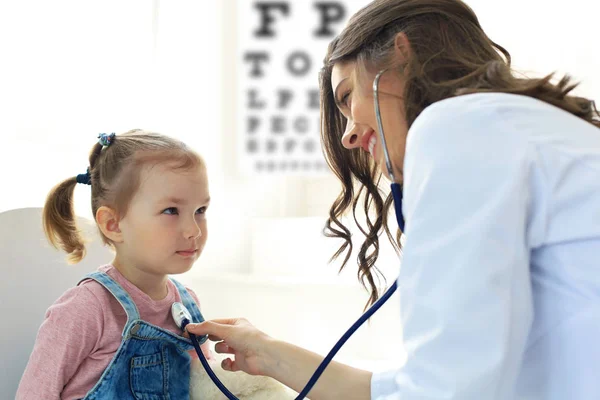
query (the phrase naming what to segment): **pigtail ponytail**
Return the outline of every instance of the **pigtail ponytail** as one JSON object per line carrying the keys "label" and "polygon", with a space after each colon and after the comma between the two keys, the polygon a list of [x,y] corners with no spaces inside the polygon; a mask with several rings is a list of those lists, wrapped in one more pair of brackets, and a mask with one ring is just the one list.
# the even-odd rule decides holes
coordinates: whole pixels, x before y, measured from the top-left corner
{"label": "pigtail ponytail", "polygon": [[77,178],[73,177],[65,180],[54,187],[47,196],[43,211],[43,226],[47,239],[53,247],[64,250],[68,255],[67,259],[70,264],[74,264],[79,262],[85,257],[85,248],[82,234],[77,226],[73,204],[73,195],[75,187],[78,182]]}
{"label": "pigtail ponytail", "polygon": [[[65,180],[54,187],[50,192],[47,197],[43,211],[43,228],[49,243],[55,248],[64,250],[68,255],[67,259],[70,264],[75,264],[81,261],[85,256],[86,250],[82,233],[77,226],[73,202],[73,196],[75,187],[77,183],[92,185],[92,203],[95,203],[94,198],[102,192],[100,187],[92,184],[95,166],[104,146],[108,146],[114,140],[114,133],[110,135],[99,134],[99,142],[94,145],[89,156],[89,167],[86,173]],[[98,207],[93,207],[94,213]]]}

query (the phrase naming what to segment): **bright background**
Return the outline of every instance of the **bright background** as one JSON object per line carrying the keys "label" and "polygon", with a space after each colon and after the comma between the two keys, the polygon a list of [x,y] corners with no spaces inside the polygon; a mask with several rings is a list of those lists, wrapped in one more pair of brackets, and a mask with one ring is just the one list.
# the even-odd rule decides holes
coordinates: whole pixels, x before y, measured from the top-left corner
{"label": "bright background", "polygon": [[[43,1],[0,1],[0,171],[0,212],[26,207],[41,207],[50,188],[60,180],[85,171],[88,153],[98,132],[121,132],[134,128],[150,129],[180,138],[203,154],[209,167],[212,203],[209,216],[210,240],[201,260],[183,279],[198,291],[207,317],[246,316],[269,333],[323,353],[361,311],[367,296],[355,281],[356,266],[338,278],[337,264],[327,265],[327,260],[340,243],[322,237],[320,230],[340,186],[331,175],[245,177],[234,167],[240,119],[236,109],[241,95],[237,81],[242,65],[239,60],[238,9],[244,0],[199,1],[195,0],[111,0],[93,1],[67,0]],[[589,0],[574,0],[557,8],[542,0],[492,2],[484,0],[469,0],[490,37],[511,51],[515,66],[534,75],[567,71],[582,83],[577,92],[592,97],[600,97],[600,58],[597,48],[597,22]],[[399,305],[398,296],[350,344],[341,357],[358,365],[382,369],[399,364],[401,328],[396,317]],[[388,245],[379,265],[391,282],[400,265]],[[76,210],[79,215],[90,218],[88,187],[76,188]],[[352,0],[343,2],[351,14],[367,1]],[[306,0],[290,1],[292,8]]]}

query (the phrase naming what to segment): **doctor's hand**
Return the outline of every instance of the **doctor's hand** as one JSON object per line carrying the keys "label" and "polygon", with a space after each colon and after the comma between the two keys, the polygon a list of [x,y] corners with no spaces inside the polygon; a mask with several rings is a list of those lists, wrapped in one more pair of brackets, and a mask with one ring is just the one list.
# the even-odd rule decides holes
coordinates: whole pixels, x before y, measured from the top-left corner
{"label": "doctor's hand", "polygon": [[[189,324],[186,328],[187,332],[199,335],[209,335],[209,339],[218,342],[215,347],[217,353],[234,355],[234,359],[225,359],[222,363],[223,369],[230,371],[243,371],[249,374],[269,376],[300,393],[314,372],[323,360],[322,356],[286,342],[274,339],[257,329],[246,320],[241,318],[205,321],[199,324]],[[317,383],[309,394],[309,398],[324,400],[366,400],[371,398],[371,372],[361,370],[333,361],[327,368]]]}
{"label": "doctor's hand", "polygon": [[215,352],[222,354],[230,354],[234,356],[234,359],[227,358],[222,361],[222,368],[231,372],[242,371],[252,375],[266,375],[268,358],[266,350],[272,340],[269,336],[265,334],[256,328],[246,320],[242,318],[236,318],[232,319],[219,319],[207,321],[197,324],[188,324],[185,330],[198,336],[209,335],[209,340],[218,342],[215,346]]}

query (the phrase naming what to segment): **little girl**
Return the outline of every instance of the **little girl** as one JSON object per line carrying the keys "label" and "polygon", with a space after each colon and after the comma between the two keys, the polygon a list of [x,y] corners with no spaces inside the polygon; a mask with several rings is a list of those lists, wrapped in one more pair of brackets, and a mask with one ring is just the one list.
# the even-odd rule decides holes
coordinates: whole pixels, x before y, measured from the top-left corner
{"label": "little girl", "polygon": [[[155,133],[134,130],[118,136],[102,134],[90,153],[88,172],[65,180],[52,189],[45,203],[43,225],[49,241],[67,252],[71,261],[76,263],[84,257],[85,249],[81,235],[76,226],[73,208],[73,194],[76,183],[91,185],[92,210],[103,241],[115,250],[113,263],[101,267],[65,293],[49,308],[39,331],[35,346],[17,392],[17,399],[188,399],[192,345],[181,333],[171,317],[170,309],[173,302],[182,302],[191,313],[195,322],[203,320],[195,293],[167,276],[188,272],[201,253],[207,238],[206,212],[210,199],[205,165],[201,157],[180,141]],[[204,343],[203,352],[211,359],[210,352]]]}

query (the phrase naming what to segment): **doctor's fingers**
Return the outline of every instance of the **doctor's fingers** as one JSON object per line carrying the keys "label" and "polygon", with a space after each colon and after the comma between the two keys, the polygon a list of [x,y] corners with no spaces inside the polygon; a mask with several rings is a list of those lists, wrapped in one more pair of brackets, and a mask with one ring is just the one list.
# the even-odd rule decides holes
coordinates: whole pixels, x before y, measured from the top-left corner
{"label": "doctor's fingers", "polygon": [[208,335],[210,340],[215,341],[221,340],[225,338],[227,334],[231,329],[231,326],[227,325],[223,325],[212,321],[207,321],[197,324],[188,324],[186,327],[186,331],[199,336]]}
{"label": "doctor's fingers", "polygon": [[235,354],[235,350],[230,347],[227,343],[223,342],[220,342],[215,345],[215,351],[220,354]]}

